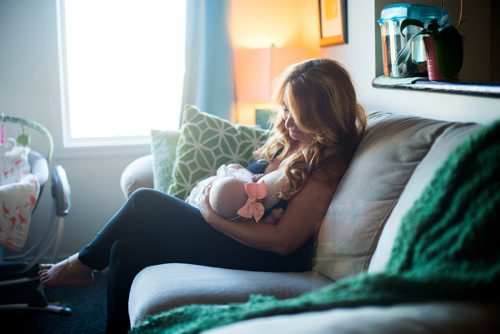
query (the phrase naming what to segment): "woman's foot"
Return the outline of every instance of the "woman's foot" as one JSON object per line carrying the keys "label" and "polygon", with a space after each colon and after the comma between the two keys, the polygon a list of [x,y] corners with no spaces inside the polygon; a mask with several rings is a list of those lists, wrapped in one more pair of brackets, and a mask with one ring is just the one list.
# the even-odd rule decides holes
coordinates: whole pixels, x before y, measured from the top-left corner
{"label": "woman's foot", "polygon": [[78,258],[78,254],[75,254],[70,257],[62,261],[55,264],[44,264],[40,265],[38,275],[41,283],[46,286],[88,286],[93,282],[94,276],[91,268],[81,263]]}

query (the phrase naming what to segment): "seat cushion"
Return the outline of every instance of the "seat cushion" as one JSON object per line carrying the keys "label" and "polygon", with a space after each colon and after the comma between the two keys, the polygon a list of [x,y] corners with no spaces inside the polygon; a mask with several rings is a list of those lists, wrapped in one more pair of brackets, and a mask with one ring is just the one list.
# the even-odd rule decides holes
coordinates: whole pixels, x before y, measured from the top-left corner
{"label": "seat cushion", "polygon": [[300,294],[333,283],[330,279],[314,272],[294,273],[260,272],[217,268],[198,265],[171,263],[151,266],[144,269],[134,278],[129,298],[129,313],[131,326],[137,325],[149,315],[156,314],[180,306],[195,303],[200,304],[218,304],[247,301],[250,295],[255,294],[272,295],[278,298],[287,298],[296,296]]}
{"label": "seat cushion", "polygon": [[435,302],[422,304],[411,304],[381,307],[370,306],[354,308],[341,308],[332,310],[262,318],[241,322],[207,331],[206,334],[252,334],[256,333],[317,334],[331,333],[340,334],[401,334],[426,334],[437,333],[464,334],[475,333],[492,334],[500,332],[500,319],[497,315],[500,311],[500,305],[493,305],[451,302]]}

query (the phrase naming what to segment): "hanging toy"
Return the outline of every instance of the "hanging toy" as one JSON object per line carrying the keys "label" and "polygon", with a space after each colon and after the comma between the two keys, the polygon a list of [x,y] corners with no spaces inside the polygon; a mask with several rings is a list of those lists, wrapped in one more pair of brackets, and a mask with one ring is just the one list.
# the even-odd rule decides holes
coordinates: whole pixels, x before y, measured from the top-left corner
{"label": "hanging toy", "polygon": [[31,140],[31,137],[26,133],[25,132],[24,126],[22,126],[22,132],[17,138],[17,144],[21,146],[26,147],[28,146]]}

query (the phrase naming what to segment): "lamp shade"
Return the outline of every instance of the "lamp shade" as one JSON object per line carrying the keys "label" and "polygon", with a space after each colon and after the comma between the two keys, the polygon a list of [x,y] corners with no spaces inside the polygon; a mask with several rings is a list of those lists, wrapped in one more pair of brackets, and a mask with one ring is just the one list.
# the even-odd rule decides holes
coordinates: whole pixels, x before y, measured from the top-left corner
{"label": "lamp shade", "polygon": [[307,50],[299,48],[284,48],[271,47],[267,48],[258,48],[254,49],[242,48],[238,48],[234,49],[235,83],[236,98],[237,102],[265,103],[270,101],[273,87],[273,80],[282,73],[285,68],[292,64],[307,58],[308,54]]}

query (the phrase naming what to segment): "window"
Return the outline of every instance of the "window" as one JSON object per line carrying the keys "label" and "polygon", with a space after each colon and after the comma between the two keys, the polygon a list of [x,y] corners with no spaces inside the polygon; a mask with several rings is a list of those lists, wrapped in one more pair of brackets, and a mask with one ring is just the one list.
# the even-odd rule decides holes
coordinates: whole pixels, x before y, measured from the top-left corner
{"label": "window", "polygon": [[150,129],[178,129],[181,106],[183,79],[184,75],[185,1],[145,0],[59,0],[59,22],[63,103],[63,121],[65,146],[97,146],[109,144],[143,143],[149,140]]}

